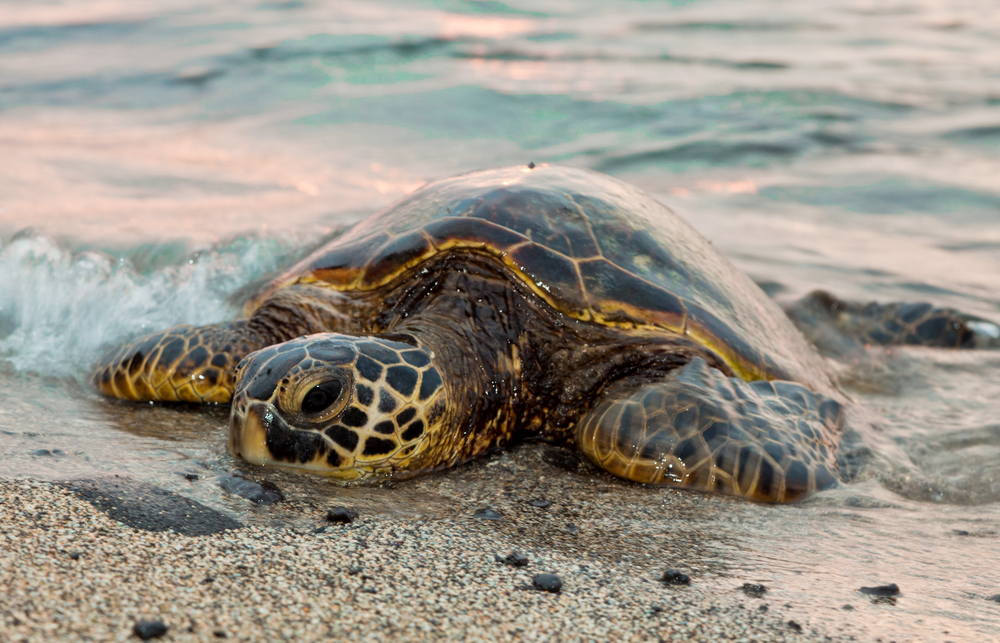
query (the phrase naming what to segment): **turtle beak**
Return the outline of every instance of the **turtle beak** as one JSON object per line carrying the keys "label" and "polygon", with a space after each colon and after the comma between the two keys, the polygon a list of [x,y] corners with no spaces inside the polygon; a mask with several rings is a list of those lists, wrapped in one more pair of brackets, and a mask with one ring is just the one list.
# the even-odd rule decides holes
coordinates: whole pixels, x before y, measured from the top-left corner
{"label": "turtle beak", "polygon": [[[253,464],[265,464],[273,461],[267,445],[268,430],[276,423],[285,424],[266,403],[248,404],[244,393],[233,405],[229,428],[229,450],[232,455],[240,457]],[[289,426],[275,427],[279,430],[290,431]]]}
{"label": "turtle beak", "polygon": [[229,430],[229,452],[252,464],[263,465],[276,465],[328,472],[332,466],[327,459],[330,449],[323,435],[315,431],[297,429],[289,425],[269,402],[254,400],[250,401],[244,393],[239,393],[233,406]]}

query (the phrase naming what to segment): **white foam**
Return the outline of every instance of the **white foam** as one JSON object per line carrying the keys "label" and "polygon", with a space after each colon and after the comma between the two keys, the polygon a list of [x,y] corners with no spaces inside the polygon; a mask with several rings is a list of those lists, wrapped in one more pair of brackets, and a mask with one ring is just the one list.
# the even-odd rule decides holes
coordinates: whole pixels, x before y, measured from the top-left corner
{"label": "white foam", "polygon": [[238,312],[225,303],[227,296],[264,271],[275,269],[282,253],[273,244],[256,242],[234,244],[228,249],[211,249],[182,263],[139,274],[126,259],[91,251],[73,253],[45,237],[17,238],[0,249],[0,357],[19,370],[54,376],[79,376],[87,373],[108,345],[181,323],[206,324],[233,318]]}

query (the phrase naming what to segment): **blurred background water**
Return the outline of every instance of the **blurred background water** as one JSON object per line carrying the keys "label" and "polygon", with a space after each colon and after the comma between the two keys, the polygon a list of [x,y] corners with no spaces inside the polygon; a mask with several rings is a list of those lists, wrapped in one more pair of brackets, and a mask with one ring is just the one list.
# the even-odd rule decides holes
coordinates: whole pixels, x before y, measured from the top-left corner
{"label": "blurred background water", "polygon": [[[0,0],[0,474],[60,477],[122,470],[170,485],[184,466],[233,467],[222,446],[225,412],[121,405],[96,398],[85,377],[104,345],[180,322],[202,324],[234,317],[231,294],[428,180],[476,168],[533,161],[593,168],[636,183],[680,213],[780,301],[821,287],[851,300],[931,301],[1000,322],[1000,5],[984,0],[642,1],[554,0],[295,0],[268,2],[233,0]],[[922,639],[945,630],[1000,637],[1000,611],[981,599],[991,591],[983,567],[1000,569],[1000,354],[902,349],[833,366],[874,424],[865,440],[881,462],[872,477],[788,516],[785,528],[795,530],[809,516],[817,537],[846,565],[866,532],[824,516],[828,503],[868,507],[866,517],[895,538],[898,553],[882,552],[912,583],[931,582],[912,556],[919,549],[930,561],[947,559],[952,592],[911,609],[927,623],[896,632]],[[777,548],[774,561],[809,556],[747,530],[748,543]],[[949,541],[954,521],[967,521],[984,540]],[[217,492],[202,490],[203,501],[225,505]]]}

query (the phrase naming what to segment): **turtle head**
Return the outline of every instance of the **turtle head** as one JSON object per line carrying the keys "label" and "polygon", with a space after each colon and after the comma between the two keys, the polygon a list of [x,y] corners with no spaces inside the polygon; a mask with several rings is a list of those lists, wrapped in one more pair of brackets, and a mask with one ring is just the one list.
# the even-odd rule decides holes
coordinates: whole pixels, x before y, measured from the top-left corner
{"label": "turtle head", "polygon": [[238,365],[229,432],[229,451],[254,464],[271,464],[308,469],[336,478],[355,480],[424,468],[430,439],[443,421],[443,381],[432,362],[434,354],[414,344],[375,337],[356,337],[327,333],[302,337],[251,353]]}

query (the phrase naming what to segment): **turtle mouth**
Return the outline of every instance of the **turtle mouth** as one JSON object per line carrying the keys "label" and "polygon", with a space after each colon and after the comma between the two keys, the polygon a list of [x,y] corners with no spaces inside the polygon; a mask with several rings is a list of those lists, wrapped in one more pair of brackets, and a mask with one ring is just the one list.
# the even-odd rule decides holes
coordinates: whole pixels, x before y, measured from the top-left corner
{"label": "turtle mouth", "polygon": [[271,404],[264,402],[247,403],[241,403],[235,406],[231,417],[229,431],[229,449],[232,454],[240,457],[253,464],[265,465],[272,464],[325,471],[332,467],[326,460],[331,447],[319,432],[296,429],[288,425]]}
{"label": "turtle mouth", "polygon": [[316,473],[346,480],[358,480],[368,476],[371,472],[354,466],[334,450],[327,438],[317,431],[291,427],[270,402],[256,401],[248,402],[244,396],[240,396],[233,406],[229,429],[229,450],[231,454],[255,465],[274,465],[309,470]]}

